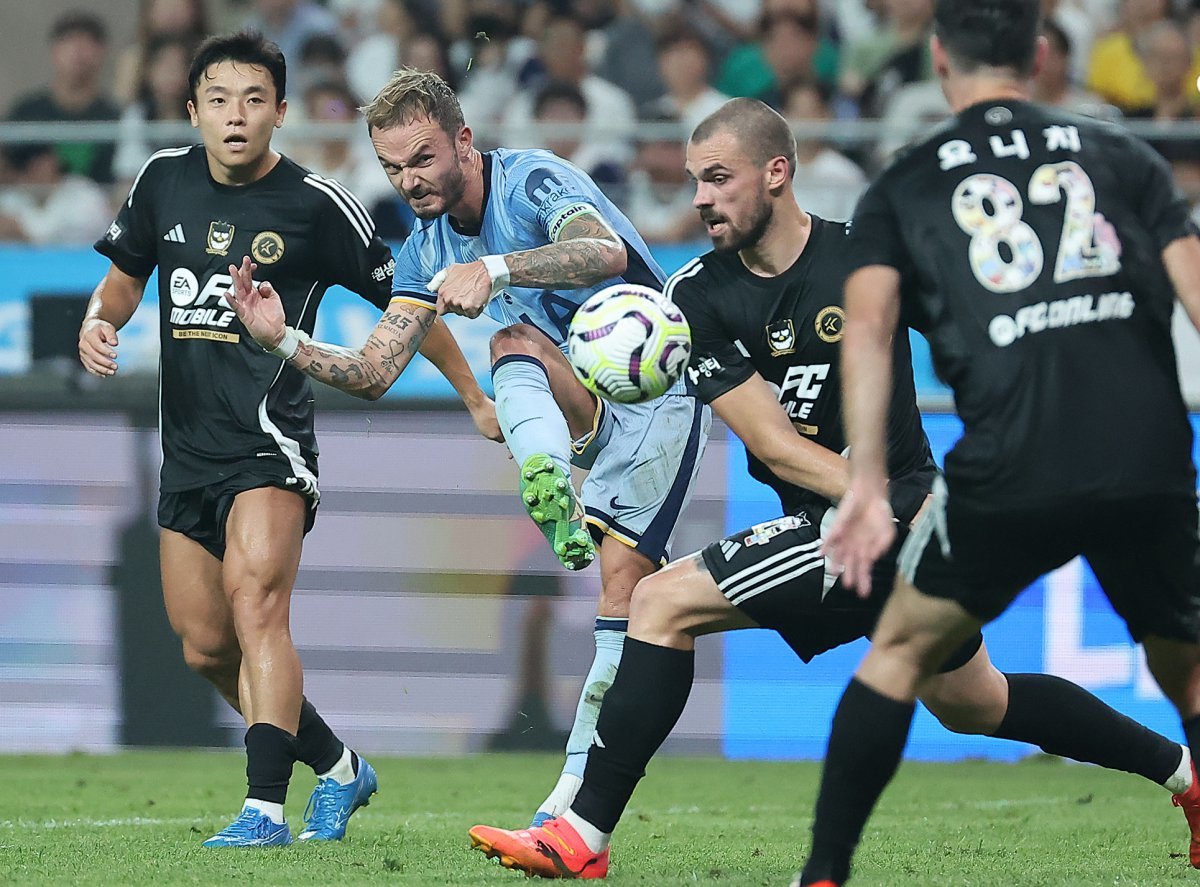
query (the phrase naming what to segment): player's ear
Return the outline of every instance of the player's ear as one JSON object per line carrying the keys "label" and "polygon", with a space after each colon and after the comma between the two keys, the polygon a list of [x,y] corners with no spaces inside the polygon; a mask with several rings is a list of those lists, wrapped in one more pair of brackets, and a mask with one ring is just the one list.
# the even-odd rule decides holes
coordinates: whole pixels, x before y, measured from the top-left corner
{"label": "player's ear", "polygon": [[473,133],[469,126],[464,125],[460,130],[456,142],[456,148],[461,161],[465,162],[469,156],[473,146]]}
{"label": "player's ear", "polygon": [[191,125],[198,128],[199,122],[197,110],[194,102],[190,98],[186,105],[190,120]]}
{"label": "player's ear", "polygon": [[1049,52],[1050,51],[1048,39],[1043,35],[1039,35],[1036,41],[1032,70],[1029,76],[1034,77],[1039,75],[1043,68]]}
{"label": "player's ear", "polygon": [[934,72],[941,79],[945,79],[949,73],[949,60],[946,51],[935,33],[930,39],[931,58]]}
{"label": "player's ear", "polygon": [[766,168],[766,184],[769,191],[774,194],[780,193],[789,186],[789,160],[783,155],[771,159]]}
{"label": "player's ear", "polygon": [[277,128],[283,124],[284,118],[288,107],[287,100],[283,99],[277,104],[277,112],[274,126]]}

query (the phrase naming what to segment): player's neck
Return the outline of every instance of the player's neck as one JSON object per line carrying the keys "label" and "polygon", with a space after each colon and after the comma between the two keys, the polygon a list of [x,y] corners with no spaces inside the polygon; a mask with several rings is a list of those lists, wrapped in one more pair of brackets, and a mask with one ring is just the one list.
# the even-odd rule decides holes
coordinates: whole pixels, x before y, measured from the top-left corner
{"label": "player's neck", "polygon": [[269,148],[256,163],[250,165],[234,167],[226,167],[217,162],[212,154],[207,154],[207,159],[210,175],[216,183],[229,186],[243,186],[259,180],[264,177],[273,170],[281,158],[281,154]]}
{"label": "player's neck", "polygon": [[957,114],[973,105],[989,101],[1029,101],[1028,84],[1003,73],[995,75],[981,74],[975,76],[962,76],[942,80],[942,86],[953,113]]}
{"label": "player's neck", "polygon": [[483,155],[477,150],[472,149],[463,195],[455,205],[449,208],[448,213],[460,226],[469,229],[477,228],[481,224],[485,191]]}
{"label": "player's neck", "polygon": [[786,271],[795,264],[806,247],[812,230],[812,216],[805,212],[793,201],[784,202],[783,208],[775,212],[765,232],[753,246],[739,251],[739,257],[749,272],[762,277],[774,277]]}

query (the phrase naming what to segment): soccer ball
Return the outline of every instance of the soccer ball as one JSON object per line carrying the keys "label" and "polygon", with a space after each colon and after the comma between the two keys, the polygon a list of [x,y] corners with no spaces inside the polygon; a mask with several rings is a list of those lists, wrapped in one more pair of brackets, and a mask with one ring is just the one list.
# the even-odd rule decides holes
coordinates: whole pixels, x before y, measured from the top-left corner
{"label": "soccer ball", "polygon": [[677,381],[687,365],[691,350],[690,328],[682,312],[659,292],[646,286],[622,283],[607,288],[595,294],[580,306],[573,319],[567,337],[568,357],[576,376],[587,389],[601,397],[620,403],[639,403],[661,396]]}

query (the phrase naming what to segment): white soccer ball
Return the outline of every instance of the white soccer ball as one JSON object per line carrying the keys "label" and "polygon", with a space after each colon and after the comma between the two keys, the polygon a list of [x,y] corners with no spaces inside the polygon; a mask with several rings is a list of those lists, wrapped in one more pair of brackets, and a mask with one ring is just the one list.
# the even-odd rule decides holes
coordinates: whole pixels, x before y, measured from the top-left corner
{"label": "white soccer ball", "polygon": [[691,350],[690,329],[682,311],[658,291],[644,286],[622,283],[607,288],[593,295],[576,312],[568,333],[568,357],[575,373],[583,385],[598,396],[620,403],[638,403],[661,396],[676,382],[687,366]]}

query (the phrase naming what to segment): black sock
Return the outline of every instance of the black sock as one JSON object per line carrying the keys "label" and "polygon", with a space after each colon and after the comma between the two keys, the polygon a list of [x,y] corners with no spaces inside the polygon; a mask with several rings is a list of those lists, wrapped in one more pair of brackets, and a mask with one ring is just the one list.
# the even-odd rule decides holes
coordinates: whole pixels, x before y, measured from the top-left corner
{"label": "black sock", "polygon": [[595,732],[601,743],[590,747],[582,786],[571,806],[571,810],[603,832],[613,831],[648,763],[678,721],[687,702],[694,675],[694,652],[658,646],[627,637],[615,679],[605,695]]}
{"label": "black sock", "polygon": [[853,854],[872,809],[900,763],[914,711],[914,704],[899,702],[881,695],[854,677],[848,685],[834,716],[815,813],[812,850],[801,877],[801,884],[808,885],[827,879],[841,885],[848,878]]}
{"label": "black sock", "polygon": [[285,802],[288,785],[297,756],[297,738],[284,730],[270,723],[255,723],[246,731],[248,798],[281,804]]}
{"label": "black sock", "polygon": [[1200,762],[1200,715],[1196,715],[1182,723],[1184,733],[1192,758],[1193,762]]}
{"label": "black sock", "polygon": [[1139,775],[1160,785],[1176,772],[1182,756],[1181,746],[1120,713],[1077,685],[1058,677],[1041,674],[1005,674],[1009,687],[1009,704],[1004,719],[992,735],[997,738],[1026,742],[1037,746],[1047,753]]}
{"label": "black sock", "polygon": [[[336,736],[311,703],[304,697],[301,706],[297,736],[298,746],[298,759],[310,767],[319,775],[328,772],[340,759],[344,750],[344,745]],[[357,760],[354,767],[357,774]]]}

